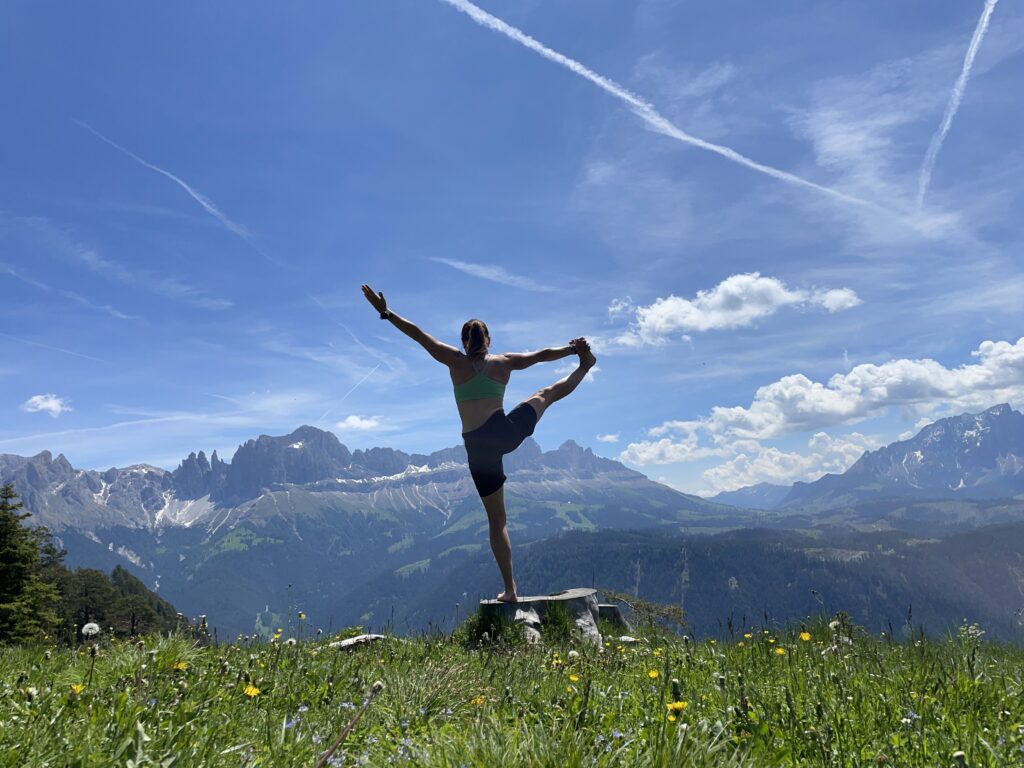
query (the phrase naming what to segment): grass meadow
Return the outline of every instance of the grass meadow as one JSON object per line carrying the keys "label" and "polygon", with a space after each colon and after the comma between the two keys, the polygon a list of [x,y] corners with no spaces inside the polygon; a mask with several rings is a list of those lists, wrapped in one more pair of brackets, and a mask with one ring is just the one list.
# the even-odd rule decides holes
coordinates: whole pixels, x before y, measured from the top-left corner
{"label": "grass meadow", "polygon": [[632,644],[608,635],[601,648],[571,644],[527,645],[514,639],[474,642],[471,632],[388,640],[347,651],[330,648],[324,635],[301,640],[303,621],[291,641],[283,630],[274,641],[203,645],[181,636],[105,642],[73,648],[7,648],[0,650],[0,766],[349,766],[354,765],[471,766],[1024,766],[1024,651],[985,641],[978,627],[964,626],[956,636],[940,639],[869,636],[842,622],[821,621],[785,630],[750,627],[714,640],[692,641],[652,630]]}

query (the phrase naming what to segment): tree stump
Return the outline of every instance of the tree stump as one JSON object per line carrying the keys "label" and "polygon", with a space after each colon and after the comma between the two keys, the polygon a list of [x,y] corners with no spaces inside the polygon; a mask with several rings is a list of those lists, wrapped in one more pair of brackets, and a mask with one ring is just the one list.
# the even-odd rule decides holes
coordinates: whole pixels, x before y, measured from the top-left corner
{"label": "tree stump", "polygon": [[543,596],[520,596],[518,603],[506,603],[495,600],[480,600],[480,609],[481,617],[494,623],[501,620],[523,624],[526,632],[527,639],[536,642],[542,638],[542,628],[544,616],[551,605],[557,604],[564,608],[572,619],[582,639],[586,642],[600,646],[602,639],[596,623],[599,615],[596,593],[595,589],[575,588]]}

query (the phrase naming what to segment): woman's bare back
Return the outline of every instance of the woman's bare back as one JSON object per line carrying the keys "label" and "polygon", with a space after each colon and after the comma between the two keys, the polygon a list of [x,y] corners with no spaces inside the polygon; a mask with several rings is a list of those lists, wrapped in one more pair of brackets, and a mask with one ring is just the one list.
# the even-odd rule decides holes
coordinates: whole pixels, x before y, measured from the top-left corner
{"label": "woman's bare back", "polygon": [[[491,415],[503,408],[503,399],[495,397],[476,400],[469,400],[456,403],[462,423],[462,433],[469,432],[483,425]],[[448,367],[452,382],[455,386],[466,383],[475,377],[484,360],[480,358],[471,358],[461,354],[454,364]],[[487,368],[484,375],[503,384],[508,384],[511,374],[511,369],[503,355],[486,355]],[[472,367],[475,362],[477,368]]]}

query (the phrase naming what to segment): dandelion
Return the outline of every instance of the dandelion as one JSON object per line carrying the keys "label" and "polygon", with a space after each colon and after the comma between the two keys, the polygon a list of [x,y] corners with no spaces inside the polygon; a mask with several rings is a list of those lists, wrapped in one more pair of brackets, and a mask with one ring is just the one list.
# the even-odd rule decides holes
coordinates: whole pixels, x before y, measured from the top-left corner
{"label": "dandelion", "polygon": [[709,645],[714,646],[716,645],[716,641],[715,639],[711,639],[707,642],[709,642]]}
{"label": "dandelion", "polygon": [[688,708],[688,702],[684,701],[674,701],[667,704],[667,709],[672,712],[681,712]]}
{"label": "dandelion", "polygon": [[81,629],[81,633],[84,637],[89,638],[93,637],[101,632],[99,625],[93,622],[88,622]]}
{"label": "dandelion", "polygon": [[737,644],[737,646],[741,648],[745,647],[745,642],[743,641],[739,641]]}
{"label": "dandelion", "polygon": [[569,650],[567,655],[569,659],[574,659],[579,657],[579,652],[573,649],[574,650]]}
{"label": "dandelion", "polygon": [[289,638],[285,643],[289,646],[294,646],[297,644],[297,640],[294,638]]}
{"label": "dandelion", "polygon": [[811,635],[808,631],[804,631],[799,634],[800,641],[807,642],[811,640]]}
{"label": "dandelion", "polygon": [[573,693],[574,688],[573,690],[572,686],[566,686],[566,692],[569,693]]}
{"label": "dandelion", "polygon": [[776,639],[772,637],[771,636],[768,640],[769,645],[770,644],[774,644],[776,643]]}
{"label": "dandelion", "polygon": [[675,722],[677,719],[675,715],[671,714],[669,714],[667,718],[669,722]]}
{"label": "dandelion", "polygon": [[188,667],[187,662],[183,661],[177,661],[173,666],[174,671],[185,671]]}
{"label": "dandelion", "polygon": [[257,696],[261,693],[260,689],[251,683],[246,686],[244,690],[244,694],[250,698],[253,698]]}
{"label": "dandelion", "polygon": [[570,674],[569,676],[569,680],[574,683],[579,681],[579,679],[578,675],[574,674]]}
{"label": "dandelion", "polygon": [[753,635],[749,632],[747,632],[743,634],[744,639],[752,639]]}
{"label": "dandelion", "polygon": [[70,685],[70,689],[73,695],[77,695],[81,694],[85,689],[85,685],[79,683],[75,683]]}
{"label": "dandelion", "polygon": [[300,611],[298,614],[298,619],[300,620],[304,620],[306,619],[306,615],[305,613]]}
{"label": "dandelion", "polygon": [[477,695],[472,701],[473,704],[477,706],[483,706],[486,702],[486,698],[481,695]]}
{"label": "dandelion", "polygon": [[782,647],[777,647],[775,650],[776,655],[782,656],[786,654],[786,649]]}
{"label": "dandelion", "polygon": [[656,670],[650,670],[647,674],[648,677],[653,680],[658,678],[660,673]]}

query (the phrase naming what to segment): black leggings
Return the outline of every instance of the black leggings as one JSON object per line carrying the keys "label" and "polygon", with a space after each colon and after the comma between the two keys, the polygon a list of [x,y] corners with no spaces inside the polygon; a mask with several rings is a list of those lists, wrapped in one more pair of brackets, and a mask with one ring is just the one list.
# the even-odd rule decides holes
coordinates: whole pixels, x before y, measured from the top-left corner
{"label": "black leggings", "polygon": [[500,489],[506,480],[503,470],[502,455],[512,452],[529,436],[533,434],[537,421],[537,413],[531,404],[523,402],[507,414],[502,410],[497,411],[482,425],[476,429],[463,434],[470,472],[479,495],[484,498]]}

